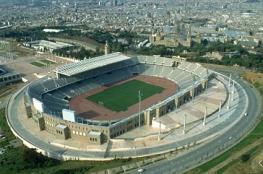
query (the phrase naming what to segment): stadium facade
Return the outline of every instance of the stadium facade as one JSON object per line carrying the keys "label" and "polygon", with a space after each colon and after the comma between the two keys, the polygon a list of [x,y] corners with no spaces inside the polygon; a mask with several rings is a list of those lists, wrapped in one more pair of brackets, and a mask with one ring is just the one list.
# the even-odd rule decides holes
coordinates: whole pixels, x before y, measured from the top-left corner
{"label": "stadium facade", "polygon": [[[143,125],[151,125],[153,119],[157,119],[175,110],[196,96],[202,93],[206,90],[208,82],[212,75],[208,70],[199,64],[186,62],[185,61],[179,62],[173,59],[165,58],[157,56],[145,56],[129,57],[120,53],[110,54],[61,66],[54,70],[56,78],[43,78],[31,83],[27,89],[24,99],[24,104],[28,118],[33,118],[41,131],[46,131],[60,138],[67,139],[73,138],[85,140],[91,143],[102,144],[110,139],[121,135],[131,130]],[[87,116],[83,117],[70,107],[70,100],[75,97],[89,91],[109,84],[113,84],[139,75],[163,78],[173,82],[177,85],[177,91],[165,98],[164,100],[158,101],[149,107],[140,109],[136,113],[120,118],[113,117],[103,120]]]}
{"label": "stadium facade", "polygon": [[0,87],[3,86],[10,84],[12,84],[18,82],[22,80],[22,75],[18,73],[11,71],[6,68],[4,68],[4,67],[0,65]]}

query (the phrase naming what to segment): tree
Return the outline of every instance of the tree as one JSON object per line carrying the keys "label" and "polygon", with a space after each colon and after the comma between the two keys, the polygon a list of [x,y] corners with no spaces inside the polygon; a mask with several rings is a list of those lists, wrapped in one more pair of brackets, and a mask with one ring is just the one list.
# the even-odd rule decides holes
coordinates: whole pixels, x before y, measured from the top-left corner
{"label": "tree", "polygon": [[243,162],[247,162],[250,158],[250,154],[243,154],[241,157],[241,161]]}
{"label": "tree", "polygon": [[48,167],[56,165],[60,163],[60,161],[55,159],[52,159],[42,155],[42,154],[36,152],[35,149],[24,148],[23,151],[23,156],[24,168],[33,168],[44,167]]}
{"label": "tree", "polygon": [[209,40],[205,39],[201,41],[202,45],[207,46],[208,45],[208,41]]}

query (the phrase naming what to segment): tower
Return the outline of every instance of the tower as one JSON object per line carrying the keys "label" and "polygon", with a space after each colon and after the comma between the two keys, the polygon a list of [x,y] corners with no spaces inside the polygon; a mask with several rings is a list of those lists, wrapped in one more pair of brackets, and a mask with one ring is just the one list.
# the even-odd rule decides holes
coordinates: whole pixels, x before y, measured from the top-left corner
{"label": "tower", "polygon": [[203,120],[203,126],[207,125],[206,124],[207,112],[207,106],[205,106],[205,108]]}
{"label": "tower", "polygon": [[180,33],[180,28],[179,24],[180,26],[180,21],[176,18],[175,17],[174,26],[174,42],[177,47],[179,43]]}
{"label": "tower", "polygon": [[192,33],[191,24],[189,24],[188,27],[187,39],[191,39]]}
{"label": "tower", "polygon": [[189,12],[188,11],[188,0],[185,0],[184,7],[185,13]]}
{"label": "tower", "polygon": [[111,6],[116,7],[118,3],[117,0],[112,0],[111,2]]}
{"label": "tower", "polygon": [[188,27],[188,31],[187,35],[186,46],[191,47],[192,37],[191,23],[190,25],[189,23]]}
{"label": "tower", "polygon": [[104,52],[106,56],[109,52],[110,52],[110,50],[109,45],[107,40],[106,42]]}

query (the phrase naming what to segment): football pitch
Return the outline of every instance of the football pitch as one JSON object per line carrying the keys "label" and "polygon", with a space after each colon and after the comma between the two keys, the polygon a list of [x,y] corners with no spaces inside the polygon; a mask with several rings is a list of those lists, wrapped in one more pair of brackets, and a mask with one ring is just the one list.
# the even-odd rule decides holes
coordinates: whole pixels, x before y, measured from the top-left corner
{"label": "football pitch", "polygon": [[160,93],[165,89],[161,87],[149,84],[139,80],[132,80],[125,83],[108,88],[105,90],[101,92],[87,97],[87,99],[91,101],[107,108],[111,110],[116,112],[125,111],[131,106],[137,103],[138,103],[139,99],[139,90],[141,94],[141,100],[143,100],[154,95],[158,93]]}

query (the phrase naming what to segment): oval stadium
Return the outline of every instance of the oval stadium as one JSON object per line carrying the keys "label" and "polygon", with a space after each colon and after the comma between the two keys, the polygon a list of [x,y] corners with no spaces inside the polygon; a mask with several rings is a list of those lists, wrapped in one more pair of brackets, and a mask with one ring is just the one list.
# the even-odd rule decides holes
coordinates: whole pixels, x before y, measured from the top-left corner
{"label": "oval stadium", "polygon": [[43,79],[33,83],[28,87],[27,94],[29,99],[27,105],[28,110],[32,110],[33,116],[37,118],[40,129],[44,129],[54,134],[60,133],[63,138],[67,139],[72,137],[87,136],[91,142],[100,144],[105,142],[110,138],[116,137],[137,127],[146,124],[150,126],[153,118],[158,118],[179,107],[189,100],[190,98],[203,92],[210,74],[206,69],[197,64],[182,63],[178,67],[172,59],[157,57],[153,58],[149,57],[129,57],[119,53],[111,54],[91,59],[87,59],[79,62],[65,65],[60,67],[55,70],[56,77]]}
{"label": "oval stadium", "polygon": [[188,62],[179,57],[169,58],[157,56],[128,56],[118,52],[93,58],[62,65],[54,69],[52,74],[29,83],[10,98],[7,113],[8,123],[14,134],[22,140],[25,145],[38,151],[47,156],[64,160],[107,160],[117,158],[123,158],[149,156],[200,144],[214,137],[220,132],[228,130],[245,114],[248,106],[247,96],[241,85],[229,77],[208,69],[197,63]]}

